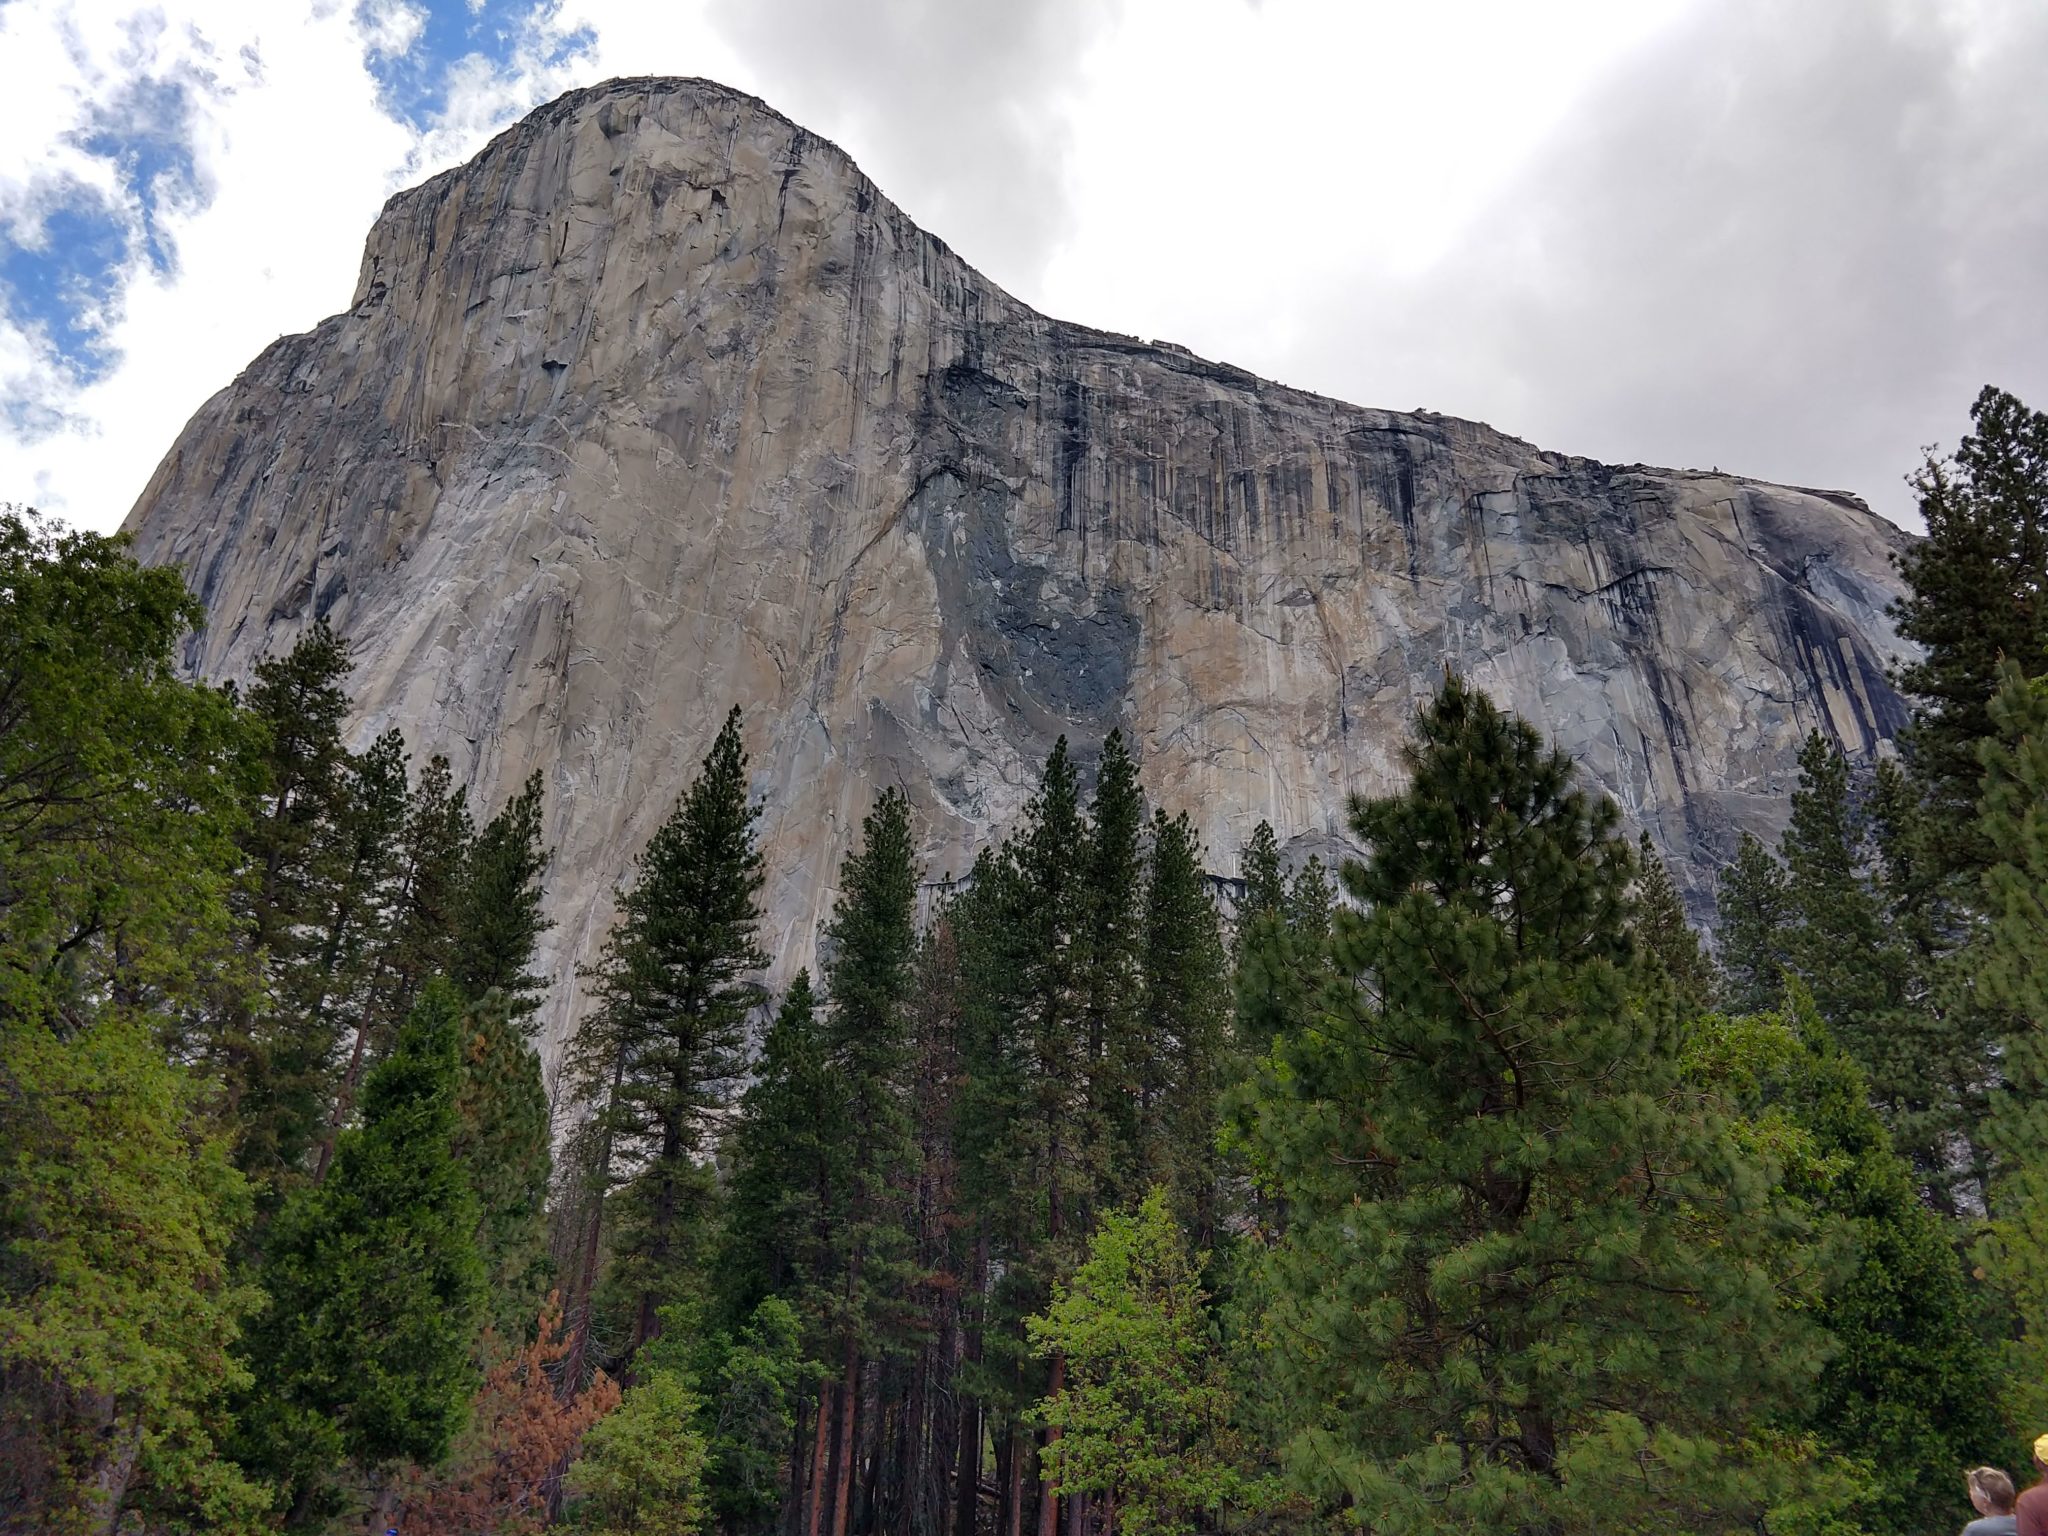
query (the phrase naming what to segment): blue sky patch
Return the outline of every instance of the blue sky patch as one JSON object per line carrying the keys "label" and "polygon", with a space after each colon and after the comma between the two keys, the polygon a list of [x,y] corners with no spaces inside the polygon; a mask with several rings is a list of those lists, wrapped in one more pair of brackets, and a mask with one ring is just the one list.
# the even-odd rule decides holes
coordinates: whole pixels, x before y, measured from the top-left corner
{"label": "blue sky patch", "polygon": [[0,300],[10,321],[48,346],[58,364],[80,384],[103,377],[120,360],[104,334],[117,306],[122,279],[138,253],[161,273],[175,269],[176,255],[163,223],[169,210],[204,198],[191,146],[189,86],[177,80],[137,80],[69,141],[75,148],[112,165],[120,195],[111,198],[104,189],[69,180],[37,188],[33,207],[37,236],[28,242],[0,239]]}
{"label": "blue sky patch", "polygon": [[[425,127],[447,107],[450,73],[456,63],[479,56],[497,71],[513,66],[522,45],[539,46],[538,65],[555,66],[594,44],[596,36],[586,28],[559,35],[544,33],[537,23],[548,7],[529,0],[426,0],[411,7],[424,21],[419,34],[403,53],[369,57],[366,65],[379,86],[381,103],[394,117],[417,130]],[[358,15],[370,26],[374,0],[360,0]]]}

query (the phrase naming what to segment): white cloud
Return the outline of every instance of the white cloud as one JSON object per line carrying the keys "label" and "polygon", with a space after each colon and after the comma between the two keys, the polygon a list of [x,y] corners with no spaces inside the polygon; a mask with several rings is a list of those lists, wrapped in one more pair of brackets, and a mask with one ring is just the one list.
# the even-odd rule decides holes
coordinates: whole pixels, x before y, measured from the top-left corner
{"label": "white cloud", "polygon": [[8,7],[0,13],[0,57],[6,57],[8,131],[26,118],[35,132],[0,131],[0,205],[13,208],[48,176],[37,159],[107,110],[138,81],[175,75],[193,82],[190,148],[196,169],[213,194],[203,206],[174,205],[158,210],[177,265],[160,273],[137,254],[125,269],[105,335],[122,360],[102,381],[74,390],[50,356],[12,327],[0,322],[0,371],[73,419],[71,428],[30,440],[0,435],[0,498],[33,500],[83,525],[106,527],[118,522],[186,418],[269,342],[347,304],[365,228],[407,159],[410,136],[377,108],[375,84],[362,64],[366,39],[349,9],[266,0],[218,0],[189,8],[176,26],[152,25],[152,7],[69,4]]}
{"label": "white cloud", "polygon": [[366,52],[374,57],[397,57],[407,52],[420,37],[428,21],[425,10],[398,0],[367,0],[358,13]]}
{"label": "white cloud", "polygon": [[1705,463],[1858,490],[1903,516],[1896,480],[1921,441],[1956,435],[1968,397],[1985,378],[2048,396],[2048,315],[2037,289],[2048,246],[2048,15],[2032,0],[1812,0],[1793,11],[1757,0],[1355,0],[866,0],[547,0],[506,60],[455,62],[440,115],[416,131],[386,113],[365,57],[418,36],[422,0],[383,0],[362,18],[352,0],[180,0],[166,12],[139,0],[0,2],[0,239],[30,240],[52,198],[90,190],[136,221],[143,212],[108,162],[79,148],[77,132],[144,79],[187,82],[197,178],[210,194],[157,209],[179,261],[169,274],[132,260],[106,319],[120,366],[83,389],[57,371],[35,337],[0,322],[0,388],[33,393],[39,430],[0,439],[0,499],[30,498],[98,527],[117,522],[190,413],[280,333],[303,330],[347,303],[367,228],[389,192],[463,158],[534,102],[612,74],[700,74],[746,89],[846,148],[912,214],[1027,302],[1085,323],[1178,341],[1269,375],[1371,404],[1472,414],[1552,447],[1621,459]]}

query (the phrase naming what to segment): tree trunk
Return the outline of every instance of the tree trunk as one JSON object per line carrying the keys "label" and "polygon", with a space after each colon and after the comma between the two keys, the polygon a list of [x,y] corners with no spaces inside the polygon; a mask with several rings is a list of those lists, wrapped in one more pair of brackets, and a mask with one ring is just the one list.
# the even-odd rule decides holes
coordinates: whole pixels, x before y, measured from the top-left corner
{"label": "tree trunk", "polygon": [[[1061,1438],[1058,1427],[1047,1427],[1040,1455],[1041,1498],[1037,1530],[1039,1536],[1057,1536],[1060,1500],[1048,1451]],[[1047,1398],[1055,1396],[1063,1389],[1065,1372],[1063,1355],[1055,1354],[1052,1358]]]}
{"label": "tree trunk", "polygon": [[956,1478],[954,1536],[976,1536],[982,1463],[982,1422],[978,1403],[962,1401],[958,1412],[959,1444],[953,1470]]}
{"label": "tree trunk", "polygon": [[856,1344],[850,1338],[845,1347],[840,1409],[834,1502],[830,1536],[846,1536],[849,1524],[849,1506],[853,1475],[854,1441],[853,1431],[858,1403],[860,1362]]}
{"label": "tree trunk", "polygon": [[1021,1531],[1023,1470],[1025,1438],[1013,1427],[1008,1433],[1008,1449],[1003,1528],[1004,1536],[1018,1536]]}
{"label": "tree trunk", "polygon": [[368,1033],[368,1021],[365,1017],[357,1024],[350,1058],[342,1079],[317,1156],[313,1182],[316,1186],[323,1182],[332,1160],[340,1131],[352,1109],[362,1070]]}
{"label": "tree trunk", "polygon": [[108,1420],[102,1434],[102,1445],[94,1460],[85,1501],[86,1528],[99,1536],[111,1536],[117,1526],[128,1487],[138,1460],[142,1442],[142,1427],[139,1419],[124,1419],[109,1405],[107,1410]]}
{"label": "tree trunk", "polygon": [[820,1536],[829,1466],[829,1433],[831,1385],[821,1381],[819,1387],[811,1473],[806,1493],[805,1536]]}
{"label": "tree trunk", "polygon": [[800,1536],[803,1526],[805,1455],[809,1406],[799,1401],[788,1457],[787,1493],[776,1518],[775,1529],[783,1536]]}

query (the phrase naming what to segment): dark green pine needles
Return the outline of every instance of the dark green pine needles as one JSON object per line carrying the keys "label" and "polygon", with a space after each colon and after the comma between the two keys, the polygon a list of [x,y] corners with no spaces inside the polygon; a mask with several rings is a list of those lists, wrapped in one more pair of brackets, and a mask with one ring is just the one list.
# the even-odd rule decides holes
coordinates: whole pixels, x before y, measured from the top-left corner
{"label": "dark green pine needles", "polygon": [[610,1195],[603,1219],[613,1228],[611,1285],[631,1314],[631,1349],[659,1333],[661,1306],[682,1292],[706,1255],[712,1201],[711,1156],[715,1128],[744,1071],[745,1020],[764,994],[756,976],[768,961],[756,939],[763,864],[753,842],[759,806],[750,801],[738,708],[730,712],[696,778],[636,861],[634,883],[620,898],[620,914],[592,975],[596,1004],[572,1046],[570,1062],[584,1100],[596,1106],[593,1143],[604,1150],[591,1172],[599,1189]]}
{"label": "dark green pine needles", "polygon": [[326,1182],[295,1195],[273,1224],[262,1278],[271,1302],[250,1331],[249,1350],[255,1382],[245,1424],[257,1464],[289,1492],[302,1513],[320,1498],[331,1472],[345,1461],[375,1468],[406,1460],[432,1464],[464,1421],[476,1374],[471,1353],[484,1297],[484,1272],[477,1248],[477,1204],[452,1150],[457,1125],[461,1004],[453,987],[436,979],[425,988],[390,1053],[367,1078],[361,1128],[343,1133]]}
{"label": "dark green pine needles", "polygon": [[1724,1120],[1681,1082],[1673,1012],[1640,1006],[1627,927],[1633,862],[1612,804],[1576,788],[1570,763],[1454,677],[1418,719],[1407,792],[1354,805],[1351,828],[1368,853],[1343,874],[1362,910],[1337,914],[1334,961],[1350,984],[1328,998],[1315,1024],[1282,1037],[1258,1088],[1251,1133],[1267,1187],[1286,1199],[1289,1222],[1264,1271],[1283,1456],[1304,1485],[1371,1510],[1374,1531],[1696,1528],[1748,1522],[1769,1505],[1773,1483],[1749,1429],[1813,1370],[1810,1330],[1778,1305],[1767,1260],[1781,1228],[1767,1181],[1739,1155]]}

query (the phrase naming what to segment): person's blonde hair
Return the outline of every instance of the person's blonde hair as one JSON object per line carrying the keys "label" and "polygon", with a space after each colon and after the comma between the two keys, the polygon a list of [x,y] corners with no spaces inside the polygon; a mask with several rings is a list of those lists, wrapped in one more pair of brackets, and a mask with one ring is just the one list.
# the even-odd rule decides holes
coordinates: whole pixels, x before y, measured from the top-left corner
{"label": "person's blonde hair", "polygon": [[1982,1493],[1996,1514],[2007,1514],[2013,1511],[2016,1498],[2015,1484],[2007,1474],[1996,1468],[1980,1467],[1971,1470],[1966,1474],[1969,1484]]}

